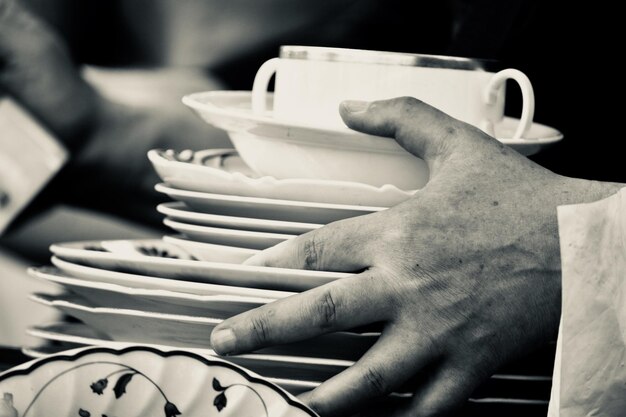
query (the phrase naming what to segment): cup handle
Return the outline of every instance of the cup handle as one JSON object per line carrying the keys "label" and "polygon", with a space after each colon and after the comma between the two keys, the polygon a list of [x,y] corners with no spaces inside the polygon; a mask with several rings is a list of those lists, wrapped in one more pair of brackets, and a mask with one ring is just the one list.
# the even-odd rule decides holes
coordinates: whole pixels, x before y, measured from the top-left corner
{"label": "cup handle", "polygon": [[257,72],[254,81],[252,91],[252,110],[254,114],[263,114],[266,112],[267,102],[267,91],[269,82],[277,69],[280,58],[272,58],[264,63]]}
{"label": "cup handle", "polygon": [[[485,90],[484,97],[486,104],[491,105],[495,104],[498,98],[498,94],[501,89],[505,87],[505,82],[509,79],[516,81],[520,87],[522,95],[523,103],[522,111],[519,124],[514,134],[512,139],[520,139],[528,131],[532,124],[534,115],[535,106],[534,91],[531,83],[528,77],[521,71],[514,69],[505,69],[495,74],[491,79]],[[487,122],[485,128],[488,133],[493,134],[493,123]]]}

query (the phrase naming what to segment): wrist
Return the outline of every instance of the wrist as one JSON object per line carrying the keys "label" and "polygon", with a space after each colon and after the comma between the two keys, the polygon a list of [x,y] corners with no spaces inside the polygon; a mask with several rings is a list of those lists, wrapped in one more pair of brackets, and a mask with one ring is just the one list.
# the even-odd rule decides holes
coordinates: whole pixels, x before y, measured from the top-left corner
{"label": "wrist", "polygon": [[626,187],[626,184],[574,178],[562,177],[565,182],[564,187],[564,196],[563,201],[558,205],[579,204],[590,203],[604,199],[616,193],[621,189]]}

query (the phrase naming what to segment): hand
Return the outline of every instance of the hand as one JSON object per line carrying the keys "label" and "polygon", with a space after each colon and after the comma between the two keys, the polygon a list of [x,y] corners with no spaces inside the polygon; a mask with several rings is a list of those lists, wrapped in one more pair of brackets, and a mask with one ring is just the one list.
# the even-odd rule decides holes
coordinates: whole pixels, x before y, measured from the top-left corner
{"label": "hand", "polygon": [[[73,152],[70,165],[51,187],[50,194],[67,202],[112,211],[144,221],[149,218],[159,225],[162,217],[154,210],[154,205],[164,198],[152,190],[158,179],[146,156],[148,150],[154,148],[200,149],[215,147],[228,147],[229,143],[224,133],[213,130],[178,104],[183,111],[172,111],[171,102],[179,103],[179,96],[147,108],[130,108],[106,99],[84,80],[71,58],[64,41],[53,29],[14,0],[0,0],[0,91],[6,91],[37,117],[52,133]],[[170,75],[167,79],[169,92],[178,79]]]}
{"label": "hand", "polygon": [[380,339],[356,364],[303,397],[320,415],[344,415],[374,398],[395,390],[411,378],[419,381],[413,398],[408,407],[396,411],[399,415],[441,416],[463,403],[478,384],[506,362],[556,338],[560,311],[560,265],[556,207],[562,204],[595,200],[616,191],[620,185],[598,183],[561,177],[541,167],[473,127],[452,118],[415,99],[405,98],[370,103],[350,102],[341,105],[341,113],[348,126],[361,132],[395,138],[405,149],[426,160],[431,172],[430,182],[407,201],[383,212],[340,221],[280,244],[249,259],[248,264],[279,267],[364,272],[270,304],[226,320],[214,330],[210,342],[220,354],[240,353],[378,322],[384,326]]}

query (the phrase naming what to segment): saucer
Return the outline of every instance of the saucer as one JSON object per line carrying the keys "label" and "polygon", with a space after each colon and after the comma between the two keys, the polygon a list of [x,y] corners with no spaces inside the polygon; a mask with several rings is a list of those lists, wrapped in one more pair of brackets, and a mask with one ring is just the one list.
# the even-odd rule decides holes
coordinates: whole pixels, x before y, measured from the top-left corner
{"label": "saucer", "polygon": [[377,207],[294,201],[207,193],[177,189],[163,184],[156,184],[155,189],[159,192],[164,193],[173,199],[181,201],[193,208],[206,213],[275,220],[310,223],[325,224],[338,220],[368,214],[384,210],[384,207]]}
{"label": "saucer", "polygon": [[401,190],[391,184],[378,187],[356,182],[308,179],[279,179],[269,176],[259,176],[245,164],[234,149],[215,149],[194,152],[188,150],[180,152],[169,150],[150,150],[148,157],[161,179],[175,188],[186,190],[219,194],[311,202],[370,206],[391,207],[411,197],[414,192]]}
{"label": "saucer", "polygon": [[98,243],[104,250],[113,253],[132,256],[153,256],[178,259],[239,264],[259,252],[255,250],[240,247],[194,242],[194,245],[188,244],[189,240],[164,238],[161,239],[106,240]]}
{"label": "saucer", "polygon": [[[194,241],[183,235],[166,235],[162,238],[165,243],[170,243],[183,249],[197,259],[203,261],[229,262],[241,264],[246,260],[259,252],[259,250],[245,248],[232,246],[225,246],[214,244]],[[222,254],[227,254],[228,260],[221,258]]]}
{"label": "saucer", "polygon": [[79,279],[88,283],[100,283],[117,285],[139,290],[152,290],[177,292],[189,294],[196,296],[232,296],[275,299],[285,298],[296,293],[292,292],[262,289],[194,282],[177,279],[171,279],[149,275],[145,275],[114,271],[101,268],[83,265],[53,256],[51,260],[52,264],[68,276]]}
{"label": "saucer", "polygon": [[241,248],[245,248],[261,250],[274,246],[289,239],[296,237],[296,235],[229,229],[196,225],[179,222],[165,217],[163,222],[167,226],[179,233],[186,235],[191,239],[200,242],[221,245],[226,245]]}
{"label": "saucer", "polygon": [[[167,314],[135,309],[124,309],[94,306],[80,297],[68,294],[62,295],[32,294],[30,300],[58,310],[81,321],[98,334],[104,335],[111,340],[121,342],[160,344],[185,348],[210,348],[210,336],[214,327],[221,323],[221,319],[192,315]],[[305,362],[321,366],[350,366],[378,340],[379,334],[358,334],[346,332],[338,332],[295,343],[279,345],[258,350],[253,354],[258,355],[289,357],[285,360]],[[351,359],[334,359],[344,357]]]}
{"label": "saucer", "polygon": [[[200,115],[211,124],[228,131],[252,131],[259,133],[267,130],[274,134],[277,139],[289,139],[296,140],[301,135],[308,140],[331,145],[338,140],[348,141],[350,145],[361,148],[384,149],[391,151],[399,151],[399,146],[395,141],[382,137],[364,134],[347,128],[343,129],[328,129],[321,127],[288,122],[276,119],[270,115],[262,115],[254,114],[251,110],[251,91],[210,91],[196,93],[185,96],[182,100],[184,104],[201,113]],[[563,134],[556,129],[539,123],[534,122],[524,138],[518,139],[511,139],[519,122],[519,118],[505,117],[499,122],[494,125],[496,139],[505,144],[510,146],[523,155],[532,155],[549,145],[556,143],[563,139]],[[272,102],[274,97],[269,93],[268,97]]]}
{"label": "saucer", "polygon": [[266,298],[247,297],[232,295],[198,295],[161,289],[151,289],[137,288],[95,281],[90,281],[72,277],[54,267],[40,267],[38,268],[29,268],[28,273],[33,277],[59,285],[69,291],[82,297],[95,306],[105,306],[120,309],[135,309],[160,313],[183,315],[199,315],[208,317],[225,318],[253,309],[275,300]]}
{"label": "saucer", "polygon": [[[193,94],[183,97],[183,103],[190,107],[206,122],[227,132],[243,160],[257,172],[279,178],[303,178],[352,181],[378,186],[392,184],[403,190],[420,189],[429,179],[428,169],[424,161],[405,151],[395,140],[361,133],[347,128],[327,128],[288,122],[273,118],[271,114],[257,116],[251,112],[251,92],[213,91]],[[525,155],[531,155],[550,145],[562,140],[563,136],[558,130],[534,122],[524,138],[517,140],[511,139],[520,119],[505,117],[494,125],[497,139]]]}
{"label": "saucer", "polygon": [[239,217],[198,212],[188,207],[183,202],[171,202],[169,203],[163,203],[157,206],[157,211],[176,221],[204,226],[218,227],[232,229],[275,233],[299,235],[316,229],[322,227],[322,224],[294,222],[246,217]]}
{"label": "saucer", "polygon": [[[150,247],[156,249],[147,255],[139,255],[123,253],[112,253],[106,250],[102,242],[87,241],[57,244],[52,245],[50,249],[54,255],[66,260],[113,271],[121,271],[182,280],[241,287],[287,291],[304,291],[354,274],[345,273],[251,266],[228,263],[188,260],[168,257],[169,252],[159,246],[162,241],[155,241]],[[170,245],[164,245],[167,249]]]}

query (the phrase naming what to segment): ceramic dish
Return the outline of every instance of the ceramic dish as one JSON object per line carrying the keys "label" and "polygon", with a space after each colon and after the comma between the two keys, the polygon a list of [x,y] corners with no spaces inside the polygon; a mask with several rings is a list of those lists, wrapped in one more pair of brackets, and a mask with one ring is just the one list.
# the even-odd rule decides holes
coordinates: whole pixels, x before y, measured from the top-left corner
{"label": "ceramic dish", "polygon": [[225,263],[175,259],[160,257],[161,251],[157,242],[153,244],[155,256],[139,256],[107,252],[101,242],[87,241],[51,245],[50,249],[54,255],[62,259],[94,267],[116,271],[120,271],[160,277],[224,285],[287,291],[304,291],[330,282],[353,274],[251,266]]}
{"label": "ceramic dish", "polygon": [[210,333],[222,320],[215,318],[157,313],[131,309],[120,309],[104,307],[96,307],[77,296],[68,294],[55,296],[42,294],[31,294],[30,299],[40,304],[55,308],[61,312],[77,319],[94,329],[99,333],[107,336],[111,339],[122,342],[163,344],[166,339],[168,345],[180,347],[203,347],[210,346]]}
{"label": "ceramic dish", "polygon": [[[392,139],[363,134],[349,129],[329,129],[286,122],[275,119],[270,115],[256,115],[251,112],[251,92],[214,91],[192,94],[183,98],[183,103],[190,107],[206,122],[227,131],[239,154],[250,167],[257,172],[279,178],[303,178],[350,181],[380,186],[390,183],[404,190],[419,189],[428,181],[428,170],[424,162],[405,151]],[[531,155],[545,147],[561,140],[564,135],[552,128],[534,122],[524,139],[510,140],[520,120],[506,117],[494,126],[497,139],[523,154]]]}
{"label": "ceramic dish", "polygon": [[247,259],[259,251],[250,249],[231,246],[213,244],[181,245],[182,239],[165,239],[161,240],[157,239],[138,239],[136,240],[108,240],[100,242],[100,246],[105,250],[112,253],[129,256],[148,256],[186,260],[192,260],[241,264]]}
{"label": "ceramic dish", "polygon": [[385,207],[375,207],[294,201],[215,194],[177,189],[163,184],[156,184],[155,189],[159,192],[164,193],[173,199],[184,202],[190,207],[206,213],[286,221],[322,224],[326,224],[338,220],[372,213],[385,210]]}
{"label": "ceramic dish", "polygon": [[244,230],[297,235],[314,230],[322,226],[321,224],[305,223],[263,219],[261,218],[238,217],[197,212],[189,208],[183,202],[171,202],[158,205],[157,210],[173,220],[189,224],[217,227],[240,230]]}
{"label": "ceramic dish", "polygon": [[189,224],[166,218],[164,224],[179,233],[181,233],[196,241],[207,243],[262,250],[273,246],[297,236],[293,235],[263,232],[229,229]]}
{"label": "ceramic dish", "polygon": [[[122,342],[162,344],[172,346],[196,348],[210,348],[210,331],[223,320],[204,316],[168,314],[132,309],[122,309],[107,307],[97,307],[81,297],[70,294],[60,295],[32,294],[31,299],[36,302],[57,309],[70,316],[77,318],[101,335],[111,340]],[[337,332],[300,342],[271,347],[259,350],[258,354],[280,355],[294,357],[310,357],[310,359],[297,359],[322,366],[349,365],[348,361],[357,360],[378,338],[378,334],[362,334],[343,332]]]}
{"label": "ceramic dish", "polygon": [[113,271],[82,265],[64,260],[53,256],[51,260],[52,264],[69,276],[91,283],[113,284],[136,289],[162,290],[167,291],[185,293],[200,296],[235,296],[274,299],[283,298],[294,294],[293,292],[269,290],[234,286],[199,283],[173,279]]}
{"label": "ceramic dish", "polygon": [[25,417],[44,416],[102,416],[107,415],[176,417],[174,416],[227,415],[279,417],[294,416],[316,416],[316,414],[284,390],[260,376],[230,362],[185,351],[157,349],[153,347],[137,346],[127,346],[119,349],[96,347],[81,348],[32,361],[0,374],[0,392],[4,393],[2,408],[4,415]]}
{"label": "ceramic dish", "polygon": [[[526,405],[545,404],[541,399],[549,390],[550,378],[525,375],[503,375],[495,374],[477,390],[470,401],[482,404],[508,404],[522,406]],[[104,347],[117,348],[126,344],[99,338],[93,330],[80,323],[59,323],[29,329],[27,333],[35,337],[49,341],[48,344],[24,349],[26,354],[40,356],[53,353],[67,346],[74,347],[89,345],[95,345]],[[298,393],[315,388],[321,382],[300,379],[295,381],[291,376],[300,373],[304,375],[310,375],[311,370],[306,368],[307,364],[284,361],[282,356],[252,355],[234,355],[227,359],[238,365],[243,366],[266,377],[292,393]],[[211,349],[187,349],[191,352],[210,357],[215,355]],[[173,348],[160,345],[144,345],[163,350],[168,350]]]}
{"label": "ceramic dish", "polygon": [[[282,355],[252,354],[228,356],[228,360],[238,365],[243,366],[266,377],[279,378],[283,380],[306,381],[317,384],[346,369],[353,362],[301,357],[294,357]],[[31,336],[56,343],[71,343],[83,345],[91,345],[109,347],[115,347],[126,344],[125,342],[113,341],[80,323],[64,324],[58,323],[44,326],[31,328],[26,332]],[[205,347],[200,348],[188,347],[185,350],[211,357],[218,357],[214,351]],[[176,347],[160,344],[141,344],[157,348],[162,347],[171,349]]]}
{"label": "ceramic dish", "polygon": [[[229,262],[240,264],[255,254],[259,253],[259,250],[239,247],[218,245],[209,243],[199,242],[190,239],[184,235],[168,236],[167,235],[162,238],[165,243],[169,243],[181,248],[188,253],[197,259],[204,261]],[[218,256],[219,253],[222,257],[226,254],[228,261]]]}
{"label": "ceramic dish", "polygon": [[[82,348],[90,346],[107,347],[117,349],[127,346],[127,344],[112,342],[106,342],[102,344],[84,344],[61,342],[44,342],[43,344],[32,346],[25,346],[21,348],[22,353],[26,356],[34,359],[38,359],[63,352],[72,349]],[[266,377],[267,380],[277,385],[291,394],[296,395],[309,391],[320,385],[320,382],[296,380],[284,378],[278,378]],[[188,351],[195,352],[193,349]],[[141,346],[152,347],[148,345]],[[198,351],[197,354],[203,354]]]}
{"label": "ceramic dish", "polygon": [[308,179],[286,179],[280,180],[270,176],[261,177],[245,165],[234,149],[216,149],[195,152],[189,151],[176,152],[171,150],[150,150],[148,157],[162,180],[176,188],[210,193],[264,198],[340,204],[391,207],[411,197],[413,191],[405,191],[389,184],[378,187],[355,182]]}
{"label": "ceramic dish", "polygon": [[182,315],[193,315],[219,318],[223,319],[260,306],[275,300],[273,299],[235,296],[231,295],[196,295],[160,289],[139,289],[113,284],[72,278],[55,267],[42,267],[38,268],[29,268],[28,272],[32,276],[61,286],[67,290],[84,298],[92,305],[120,309],[132,309],[158,313]]}

